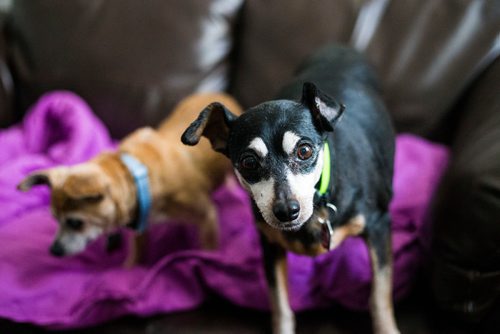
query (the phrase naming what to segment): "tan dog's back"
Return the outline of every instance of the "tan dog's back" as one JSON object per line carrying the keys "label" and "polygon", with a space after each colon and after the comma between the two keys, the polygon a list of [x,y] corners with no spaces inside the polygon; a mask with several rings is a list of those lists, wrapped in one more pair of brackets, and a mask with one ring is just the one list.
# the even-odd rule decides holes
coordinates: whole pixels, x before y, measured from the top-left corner
{"label": "tan dog's back", "polygon": [[124,140],[120,146],[120,151],[132,154],[148,166],[150,170],[150,178],[151,190],[153,198],[161,198],[162,200],[153,202],[152,213],[165,213],[169,216],[188,220],[198,225],[200,229],[200,237],[203,248],[212,249],[217,247],[218,226],[216,209],[211,199],[211,193],[215,188],[223,183],[231,168],[231,163],[225,156],[212,150],[211,145],[208,140],[204,139],[195,147],[188,147],[181,143],[181,136],[184,130],[202,109],[212,102],[220,102],[227,106],[238,115],[242,113],[242,109],[234,99],[224,94],[196,94],[185,99],[180,102],[169,117],[155,130],[148,128],[139,129]]}

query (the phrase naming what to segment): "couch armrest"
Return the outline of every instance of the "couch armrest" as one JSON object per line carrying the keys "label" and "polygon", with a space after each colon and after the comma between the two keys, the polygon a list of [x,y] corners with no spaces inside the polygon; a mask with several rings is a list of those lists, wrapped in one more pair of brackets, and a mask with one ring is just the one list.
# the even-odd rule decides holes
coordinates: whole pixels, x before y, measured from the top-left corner
{"label": "couch armrest", "polygon": [[8,65],[7,56],[7,46],[5,30],[5,24],[6,14],[0,11],[0,127],[6,127],[10,125],[14,122],[13,109],[13,105],[14,87],[11,73]]}
{"label": "couch armrest", "polygon": [[498,57],[475,82],[460,102],[456,110],[460,115],[452,145],[452,161],[440,187],[436,200],[434,233],[433,274],[433,287],[438,303],[445,309],[470,319],[477,319],[486,316],[495,303],[500,303],[500,237],[500,96],[497,91],[500,86],[500,57]]}

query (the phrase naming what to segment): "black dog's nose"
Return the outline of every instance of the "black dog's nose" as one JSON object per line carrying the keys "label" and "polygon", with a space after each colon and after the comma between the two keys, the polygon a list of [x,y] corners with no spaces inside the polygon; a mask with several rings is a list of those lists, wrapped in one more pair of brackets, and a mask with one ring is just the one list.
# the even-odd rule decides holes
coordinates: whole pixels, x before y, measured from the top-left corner
{"label": "black dog's nose", "polygon": [[281,201],[276,203],[273,208],[273,212],[277,219],[283,222],[287,222],[292,221],[298,218],[300,211],[300,206],[298,200],[290,200],[288,201]]}
{"label": "black dog's nose", "polygon": [[52,255],[59,257],[63,256],[65,252],[64,253],[64,249],[61,243],[57,241],[55,242],[54,242],[50,248],[50,251]]}

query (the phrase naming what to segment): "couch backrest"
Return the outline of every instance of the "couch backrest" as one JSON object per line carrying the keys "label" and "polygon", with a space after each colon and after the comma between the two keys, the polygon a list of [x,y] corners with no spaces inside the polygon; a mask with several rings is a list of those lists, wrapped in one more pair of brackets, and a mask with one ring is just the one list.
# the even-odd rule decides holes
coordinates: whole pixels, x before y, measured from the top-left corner
{"label": "couch backrest", "polygon": [[383,83],[385,98],[398,130],[437,138],[449,121],[454,105],[478,75],[499,53],[500,1],[372,0],[170,0],[137,1],[133,0],[18,0],[13,3],[8,24],[9,50],[11,68],[16,84],[17,110],[22,112],[44,92],[56,89],[70,89],[81,95],[110,128],[114,137],[121,137],[139,126],[156,124],[167,115],[178,100],[195,91],[212,91],[229,89],[246,108],[271,98],[290,77],[303,58],[325,43],[335,42],[352,45],[365,53],[378,70]]}
{"label": "couch backrest", "polygon": [[377,69],[382,80],[387,104],[399,131],[406,131],[426,136],[438,137],[448,119],[449,113],[458,99],[477,76],[499,53],[500,1],[371,0],[359,1],[351,0],[324,1],[280,0],[254,0],[245,2],[236,69],[232,91],[246,107],[273,97],[284,82],[289,79],[302,59],[324,43],[332,42],[347,43],[364,52]]}
{"label": "couch backrest", "polygon": [[87,100],[95,112],[110,128],[114,137],[120,137],[145,124],[155,125],[167,115],[178,100],[195,91],[211,91],[224,90],[227,86],[228,57],[232,48],[232,28],[242,0],[152,0],[148,1],[126,0],[76,0],[68,1],[46,0],[20,0],[13,3],[8,24],[11,61],[18,91],[18,110],[24,110],[46,91],[57,89],[73,90]]}

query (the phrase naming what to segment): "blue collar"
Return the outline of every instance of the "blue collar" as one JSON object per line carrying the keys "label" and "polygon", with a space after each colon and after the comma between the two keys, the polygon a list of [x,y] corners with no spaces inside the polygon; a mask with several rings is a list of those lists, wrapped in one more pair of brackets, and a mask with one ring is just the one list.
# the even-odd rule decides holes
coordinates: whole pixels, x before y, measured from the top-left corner
{"label": "blue collar", "polygon": [[136,186],[137,194],[138,210],[136,219],[131,222],[129,226],[139,232],[143,232],[147,227],[147,221],[151,206],[151,195],[149,187],[148,169],[145,165],[131,155],[123,152],[120,156],[121,161],[124,163],[133,177]]}

